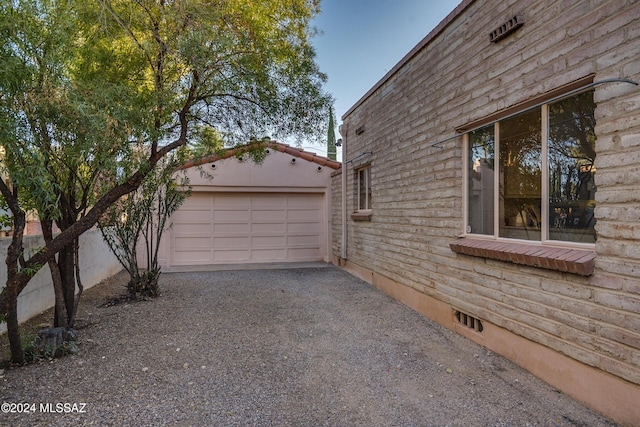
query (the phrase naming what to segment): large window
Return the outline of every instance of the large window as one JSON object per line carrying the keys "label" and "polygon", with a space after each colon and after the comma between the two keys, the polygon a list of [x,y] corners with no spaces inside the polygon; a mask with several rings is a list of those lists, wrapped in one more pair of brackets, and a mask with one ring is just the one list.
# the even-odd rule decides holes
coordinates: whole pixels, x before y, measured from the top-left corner
{"label": "large window", "polygon": [[532,109],[469,133],[467,144],[466,233],[471,234],[536,241],[559,241],[583,243],[594,243],[596,238],[594,227],[595,188],[594,179],[595,144],[593,91],[589,91]]}

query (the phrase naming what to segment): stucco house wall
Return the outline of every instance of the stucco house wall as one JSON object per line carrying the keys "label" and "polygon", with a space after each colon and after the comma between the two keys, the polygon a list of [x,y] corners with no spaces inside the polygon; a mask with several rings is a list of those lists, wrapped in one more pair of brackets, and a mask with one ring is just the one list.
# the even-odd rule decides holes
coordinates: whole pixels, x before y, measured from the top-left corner
{"label": "stucco house wall", "polygon": [[[590,2],[465,0],[435,29],[343,116],[343,170],[333,178],[333,197],[344,201],[341,215],[334,215],[333,261],[429,317],[475,341],[506,356],[558,388],[624,425],[640,425],[640,212],[640,87],[630,83],[614,82],[594,85],[596,149],[596,244],[578,247],[596,256],[582,266],[582,275],[559,270],[560,261],[551,268],[538,268],[531,257],[520,264],[483,256],[470,256],[451,249],[465,236],[463,167],[465,154],[463,140],[459,129],[508,113],[508,109],[575,86],[616,78],[640,82],[640,5],[632,0]],[[352,215],[357,209],[357,170],[362,167],[370,168],[371,210],[364,215]],[[489,33],[520,13],[525,24],[499,42],[490,42]],[[482,321],[482,330],[470,323],[466,319]]]}

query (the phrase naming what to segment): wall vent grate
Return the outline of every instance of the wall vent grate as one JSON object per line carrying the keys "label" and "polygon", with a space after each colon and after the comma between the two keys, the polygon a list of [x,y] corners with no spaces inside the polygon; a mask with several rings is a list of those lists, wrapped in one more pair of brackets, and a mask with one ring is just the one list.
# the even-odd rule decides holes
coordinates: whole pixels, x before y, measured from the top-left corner
{"label": "wall vent grate", "polygon": [[495,43],[513,33],[519,28],[524,25],[524,14],[517,14],[494,30],[489,34],[490,43],[491,42]]}
{"label": "wall vent grate", "polygon": [[472,316],[462,312],[456,310],[454,313],[455,318],[458,323],[468,328],[477,332],[483,332],[483,327],[482,322],[478,319]]}

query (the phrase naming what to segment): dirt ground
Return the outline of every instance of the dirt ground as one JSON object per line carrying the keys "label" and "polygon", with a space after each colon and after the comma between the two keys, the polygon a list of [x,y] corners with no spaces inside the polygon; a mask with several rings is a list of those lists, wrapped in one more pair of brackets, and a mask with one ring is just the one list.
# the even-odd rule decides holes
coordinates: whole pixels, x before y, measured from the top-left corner
{"label": "dirt ground", "polygon": [[[79,312],[79,354],[2,371],[0,378],[0,400],[8,410],[0,414],[0,425],[23,426],[110,425],[177,426],[611,426],[615,424],[534,377],[503,358],[443,328],[336,267],[168,273],[161,275],[162,296],[152,301],[104,306],[105,302],[123,293],[126,276],[120,275],[85,292]],[[51,322],[51,313],[33,320],[23,331]]]}
{"label": "dirt ground", "polygon": [[[92,307],[98,307],[102,305],[108,304],[113,300],[118,299],[126,294],[126,284],[128,280],[127,274],[123,271],[86,290],[82,295],[79,307],[78,317],[76,326],[79,331],[87,327],[90,320],[91,314],[87,315]],[[54,313],[52,308],[41,313],[25,322],[20,324],[20,331],[23,341],[30,335],[35,337],[39,330],[53,326]],[[10,357],[10,349],[7,334],[0,334],[0,368],[8,368]]]}

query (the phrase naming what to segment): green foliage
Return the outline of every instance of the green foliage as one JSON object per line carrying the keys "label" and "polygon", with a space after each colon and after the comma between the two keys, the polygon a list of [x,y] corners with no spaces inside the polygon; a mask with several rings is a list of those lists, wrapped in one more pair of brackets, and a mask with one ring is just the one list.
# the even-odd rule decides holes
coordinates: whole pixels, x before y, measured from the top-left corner
{"label": "green foliage", "polygon": [[32,334],[30,333],[23,337],[23,347],[25,355],[25,359],[26,363],[32,363],[37,360],[40,356],[40,352],[36,343],[37,335]]}
{"label": "green foliage", "polygon": [[10,213],[9,208],[4,198],[0,198],[0,228],[5,229],[10,229],[13,223],[13,219]]}
{"label": "green foliage", "polygon": [[100,0],[101,10],[97,11],[94,19],[108,29],[111,39],[104,55],[118,57],[127,52],[129,66],[141,68],[138,72],[131,74],[140,92],[154,100],[153,122],[155,135],[146,135],[151,138],[176,138],[181,129],[174,126],[186,106],[192,126],[188,129],[189,140],[195,138],[203,125],[217,130],[229,144],[243,143],[255,136],[269,134],[277,138],[286,136],[323,141],[322,128],[332,98],[322,90],[327,77],[318,70],[310,40],[315,34],[309,22],[319,11],[318,0],[257,0],[249,3],[243,0],[225,0],[214,2],[191,0],[161,3],[150,0],[132,2]]}
{"label": "green foliage", "polygon": [[76,342],[66,340],[56,345],[49,343],[42,343],[40,337],[37,335],[30,333],[23,338],[23,346],[25,357],[25,363],[29,364],[40,360],[58,358],[68,354],[76,354],[78,350]]}
{"label": "green foliage", "polygon": [[96,52],[96,30],[82,20],[74,1],[27,0],[1,5],[0,11],[0,74],[0,117],[5,117],[0,143],[4,149],[4,165],[13,183],[21,188],[21,204],[25,210],[37,209],[41,216],[60,220],[65,214],[76,217],[93,204],[100,195],[97,183],[100,175],[108,169],[115,170],[117,160],[129,151],[127,122],[116,117],[107,105],[119,105],[118,88],[124,84],[105,79],[110,86],[108,90],[88,78],[77,66],[89,48]]}
{"label": "green foliage", "polygon": [[182,163],[192,159],[199,159],[215,153],[221,153],[224,149],[225,146],[223,136],[213,127],[206,125],[202,125],[197,127],[194,133],[194,137],[184,146],[177,151],[177,162]]}
{"label": "green foliage", "polygon": [[145,271],[135,277],[131,277],[127,285],[127,293],[129,298],[133,300],[141,300],[158,297],[160,294],[160,290],[158,282],[160,271],[159,269],[153,269],[151,270]]}
{"label": "green foliage", "polygon": [[[179,207],[190,193],[186,178],[181,178],[174,173],[176,165],[176,161],[168,160],[158,166],[148,174],[138,190],[111,207],[98,224],[105,240],[130,277],[127,287],[130,299],[138,299],[159,296],[158,279],[161,270],[158,266],[158,251],[163,232],[167,227],[166,221]],[[139,266],[139,258],[142,255],[146,258],[145,270]],[[138,247],[144,242],[144,254],[138,253]]]}
{"label": "green foliage", "polygon": [[329,109],[329,118],[327,134],[327,157],[332,160],[336,160],[336,139],[335,135],[334,114],[331,106]]}

